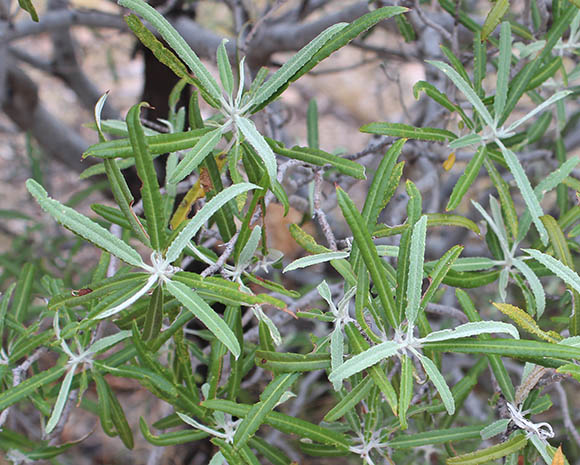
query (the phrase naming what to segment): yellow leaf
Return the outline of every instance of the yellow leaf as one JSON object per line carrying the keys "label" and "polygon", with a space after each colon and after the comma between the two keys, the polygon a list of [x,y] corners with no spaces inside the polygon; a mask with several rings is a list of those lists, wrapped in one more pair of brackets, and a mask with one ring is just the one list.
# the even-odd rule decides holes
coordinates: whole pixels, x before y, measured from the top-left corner
{"label": "yellow leaf", "polygon": [[448,171],[452,168],[454,164],[456,159],[455,152],[451,152],[445,162],[443,162],[443,168],[447,171]]}
{"label": "yellow leaf", "polygon": [[556,451],[553,457],[553,459],[551,465],[564,465],[565,463],[565,459],[562,451],[561,444]]}
{"label": "yellow leaf", "polygon": [[552,343],[556,343],[562,338],[556,333],[543,331],[537,324],[535,320],[527,313],[523,310],[513,305],[502,303],[492,303],[495,307],[514,321],[518,326],[526,331],[535,335],[542,339]]}

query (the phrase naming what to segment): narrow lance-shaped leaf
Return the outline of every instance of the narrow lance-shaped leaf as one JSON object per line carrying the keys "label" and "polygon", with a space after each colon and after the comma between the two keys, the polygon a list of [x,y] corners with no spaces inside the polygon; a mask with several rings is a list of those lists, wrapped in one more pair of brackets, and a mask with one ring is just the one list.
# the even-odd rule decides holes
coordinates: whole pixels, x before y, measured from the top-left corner
{"label": "narrow lance-shaped leaf", "polygon": [[224,38],[220,44],[217,50],[217,60],[219,75],[226,94],[231,95],[233,91],[234,85],[233,71],[231,66],[225,46],[228,40]]}
{"label": "narrow lance-shaped leaf", "polygon": [[237,359],[240,354],[240,347],[236,336],[219,315],[200,297],[192,290],[182,283],[177,281],[167,281],[165,284],[168,291],[175,297],[214,334],[214,336],[228,348]]}
{"label": "narrow lance-shaped leaf", "polygon": [[53,199],[49,197],[47,193],[42,186],[32,179],[28,179],[26,183],[27,190],[32,194],[43,209],[48,213],[57,221],[71,231],[129,264],[136,267],[141,267],[143,263],[140,255],[126,243],[112,234],[107,230],[83,215]]}
{"label": "narrow lance-shaped leaf", "polygon": [[543,286],[540,280],[530,267],[522,260],[516,257],[512,262],[515,267],[523,274],[531,288],[535,300],[537,313],[537,318],[540,318],[544,312],[546,304],[546,298]]}
{"label": "narrow lance-shaped leaf", "polygon": [[[335,324],[335,328],[331,334],[330,350],[331,356],[331,371],[333,372],[337,370],[343,363],[344,350],[344,339],[341,326],[339,324]],[[337,379],[333,386],[336,391],[340,390],[341,384]]]}
{"label": "narrow lance-shaped leaf", "polygon": [[74,372],[76,368],[76,364],[70,367],[64,379],[58,394],[56,402],[52,412],[51,416],[48,421],[45,430],[46,434],[50,434],[54,429],[57,425],[60,419],[69,395],[70,389],[74,375]]}
{"label": "narrow lance-shaped leaf", "polygon": [[310,256],[303,257],[294,261],[285,267],[283,271],[285,273],[294,270],[307,267],[326,262],[333,260],[344,259],[349,257],[349,252],[329,252]]}
{"label": "narrow lance-shaped leaf", "polygon": [[427,218],[424,214],[419,221],[415,224],[411,238],[410,259],[410,263],[408,275],[407,294],[407,301],[406,314],[410,331],[414,324],[417,318],[421,299],[421,289],[422,283],[427,221]]}
{"label": "narrow lance-shaped leaf", "polygon": [[486,146],[480,146],[475,154],[469,162],[463,173],[454,187],[445,210],[449,211],[454,209],[458,206],[468,189],[474,182],[480,170],[486,156]]}
{"label": "narrow lance-shaped leaf", "polygon": [[509,8],[509,0],[497,0],[489,12],[486,18],[481,31],[481,40],[483,41],[487,40],[488,36],[493,32]]}
{"label": "narrow lance-shaped leaf", "polygon": [[275,93],[278,89],[286,84],[300,69],[305,64],[321,49],[323,45],[341,30],[348,25],[345,23],[338,23],[328,28],[321,33],[298,52],[289,60],[264,84],[258,89],[253,97],[252,102],[253,106],[257,107]]}
{"label": "narrow lance-shaped leaf", "polygon": [[559,277],[567,284],[574,288],[578,292],[580,292],[580,276],[560,261],[546,254],[534,249],[525,249],[523,250]]}
{"label": "narrow lance-shaped leaf", "polygon": [[524,448],[527,444],[528,440],[525,434],[516,434],[506,441],[492,446],[469,453],[460,455],[447,459],[447,465],[474,465],[492,462]]}
{"label": "narrow lance-shaped leaf", "polygon": [[472,322],[463,324],[453,329],[446,329],[433,332],[420,340],[424,342],[432,342],[473,336],[482,334],[501,333],[510,334],[514,339],[519,339],[519,334],[516,328],[512,325],[504,322],[488,321],[482,321],[478,322]]}
{"label": "narrow lance-shaped leaf", "polygon": [[427,357],[422,355],[418,352],[415,351],[415,354],[419,359],[427,375],[439,393],[446,409],[449,415],[453,415],[455,411],[455,402],[453,396],[442,375],[432,361]]}
{"label": "narrow lance-shaped leaf", "polygon": [[396,355],[400,347],[399,343],[392,341],[386,341],[356,355],[347,361],[329,375],[329,379],[333,384],[340,383],[345,379],[369,367],[374,365],[384,359]]}
{"label": "narrow lance-shaped leaf", "polygon": [[175,168],[171,174],[168,182],[172,184],[176,184],[192,173],[200,164],[205,158],[217,145],[220,141],[222,137],[221,129],[216,129],[202,136],[193,148],[187,152],[184,157]]}
{"label": "narrow lance-shaped leaf", "polygon": [[218,84],[198,57],[187,43],[164,17],[148,4],[141,0],[118,0],[119,5],[126,7],[140,14],[146,20],[158,30],[161,35],[177,54],[186,64],[203,85],[206,92],[210,94],[213,98],[219,101],[221,94]]}
{"label": "narrow lance-shaped leaf", "polygon": [[239,183],[233,185],[222,191],[205,204],[203,208],[194,216],[169,246],[166,255],[166,260],[170,263],[176,260],[188,244],[193,237],[198,231],[214,214],[219,209],[228,202],[240,194],[253,189],[261,189],[257,186],[250,183]]}
{"label": "narrow lance-shaped leaf", "polygon": [[443,62],[427,60],[428,63],[436,67],[449,77],[456,86],[466,97],[483,119],[488,126],[495,127],[493,118],[479,97],[475,92],[469,83],[468,83],[450,66]]}
{"label": "narrow lance-shaped leaf", "polygon": [[445,142],[447,140],[453,140],[457,138],[455,134],[447,130],[438,128],[426,127],[421,127],[421,128],[399,123],[375,122],[362,126],[360,129],[361,132],[397,137],[420,140]]}
{"label": "narrow lance-shaped leaf", "polygon": [[407,411],[411,403],[413,391],[413,367],[411,359],[406,355],[404,355],[401,364],[401,375],[399,397],[399,416],[401,424],[401,428],[404,430],[408,428],[407,419]]}
{"label": "narrow lance-shaped leaf", "polygon": [[151,245],[155,250],[159,251],[163,248],[165,240],[165,222],[163,205],[157,175],[140,120],[140,112],[142,104],[137,104],[130,109],[127,116],[127,125],[129,133],[129,137],[134,154],[138,175],[142,182],[141,191],[143,206],[147,222],[147,231],[149,235]]}
{"label": "narrow lance-shaped leaf", "polygon": [[[502,23],[501,27],[500,38],[498,67],[497,78],[496,93],[494,103],[495,121],[498,121],[503,111],[507,97],[512,50],[512,39],[510,23],[506,21]],[[497,1],[501,4],[501,0]]]}
{"label": "narrow lance-shaped leaf", "polygon": [[276,158],[274,152],[256,128],[254,123],[250,120],[246,118],[237,118],[237,125],[239,129],[250,144],[256,151],[265,164],[266,168],[271,184],[274,184],[276,180],[277,168]]}

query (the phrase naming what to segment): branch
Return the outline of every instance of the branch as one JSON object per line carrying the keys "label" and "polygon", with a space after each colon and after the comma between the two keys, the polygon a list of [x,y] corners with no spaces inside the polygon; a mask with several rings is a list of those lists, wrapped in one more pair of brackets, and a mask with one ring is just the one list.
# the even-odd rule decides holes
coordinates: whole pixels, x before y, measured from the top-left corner
{"label": "branch", "polygon": [[9,64],[7,75],[7,96],[1,108],[12,121],[23,131],[30,131],[31,135],[36,139],[45,152],[62,163],[78,172],[83,171],[92,161],[81,163],[81,155],[89,144],[71,128],[65,125],[47,110],[45,106],[40,102],[37,85],[21,70],[17,67]]}

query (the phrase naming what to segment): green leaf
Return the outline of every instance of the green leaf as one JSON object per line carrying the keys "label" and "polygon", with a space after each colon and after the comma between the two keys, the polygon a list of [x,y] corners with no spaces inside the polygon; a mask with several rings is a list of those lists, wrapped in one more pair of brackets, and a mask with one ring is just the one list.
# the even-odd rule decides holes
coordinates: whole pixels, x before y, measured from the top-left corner
{"label": "green leaf", "polygon": [[453,329],[446,329],[433,332],[421,339],[421,341],[427,342],[431,342],[468,337],[482,334],[501,333],[509,334],[515,339],[519,339],[519,334],[516,328],[512,325],[507,323],[492,321],[480,321],[478,322],[472,322],[463,324]]}
{"label": "green leaf", "polygon": [[167,281],[165,284],[169,292],[175,297],[196,317],[211,331],[214,336],[228,348],[237,359],[240,354],[240,347],[235,335],[219,315],[202,299],[192,290],[181,282],[175,281]]}
{"label": "green leaf", "polygon": [[451,268],[452,270],[461,272],[468,271],[476,271],[485,270],[491,268],[495,266],[495,262],[493,260],[486,257],[468,257],[464,258],[458,258],[452,266]]}
{"label": "green leaf", "polygon": [[539,251],[534,249],[522,249],[527,253],[563,280],[567,284],[580,293],[580,277],[577,273],[557,259]]}
{"label": "green leaf", "polygon": [[444,142],[448,140],[453,140],[457,138],[455,134],[449,131],[443,129],[428,127],[421,127],[421,128],[399,123],[375,122],[363,126],[359,129],[362,132],[374,134],[420,140]]}
{"label": "green leaf", "polygon": [[129,264],[136,267],[141,267],[143,264],[141,257],[136,251],[120,239],[113,235],[107,230],[83,215],[53,199],[49,197],[46,191],[34,179],[29,179],[26,183],[27,189],[35,198],[42,208],[58,222],[78,235]]}
{"label": "green leaf", "polygon": [[529,180],[525,173],[521,164],[516,155],[509,149],[508,149],[498,140],[497,142],[520,191],[530,214],[533,222],[537,229],[541,239],[544,244],[547,244],[548,238],[547,232],[540,218],[543,214],[541,206],[532,188]]}
{"label": "green leaf", "polygon": [[30,396],[38,389],[46,386],[59,379],[66,370],[65,366],[54,367],[36,374],[26,379],[18,385],[7,389],[0,394],[0,410],[4,410],[19,401]]}
{"label": "green leaf", "polygon": [[32,0],[18,0],[19,6],[23,9],[28,12],[31,18],[34,22],[39,22],[39,18],[35,8],[33,4]]}
{"label": "green leaf", "polygon": [[145,318],[145,322],[143,328],[142,337],[144,341],[148,341],[157,337],[161,330],[163,315],[163,286],[158,286],[153,292]]}
{"label": "green leaf", "polygon": [[349,258],[350,252],[327,252],[321,254],[303,257],[292,262],[284,268],[283,273],[294,270],[304,268],[333,260]]}
{"label": "green leaf", "polygon": [[345,413],[355,408],[355,406],[367,396],[373,385],[372,378],[371,376],[367,376],[360,382],[332,408],[324,417],[324,421],[331,422],[335,421],[345,415]]}
{"label": "green leaf", "polygon": [[536,363],[550,363],[546,358],[559,358],[569,360],[574,360],[580,358],[580,349],[575,347],[539,341],[525,340],[497,339],[479,340],[466,339],[427,343],[423,347],[436,351],[448,352],[488,354],[521,358],[525,360],[535,360]]}
{"label": "green leaf", "polygon": [[250,410],[245,416],[243,420],[237,428],[234,437],[234,445],[236,449],[240,449],[257,430],[262,424],[267,414],[273,410],[282,396],[299,377],[298,373],[288,373],[279,375],[271,382],[266,387],[260,397],[260,402],[252,406]]}
{"label": "green leaf", "polygon": [[331,26],[322,32],[298,52],[289,60],[264,84],[259,88],[253,96],[251,102],[254,108],[259,107],[271,97],[280,88],[290,82],[293,77],[305,64],[309,62],[322,47],[327,42],[348,24],[344,23],[339,23]]}
{"label": "green leaf", "polygon": [[276,182],[277,167],[276,158],[274,153],[264,138],[259,132],[252,121],[246,118],[238,118],[236,123],[238,128],[263,161],[272,185]]}
{"label": "green leaf", "polygon": [[142,182],[141,191],[143,206],[147,223],[147,231],[149,235],[151,245],[156,251],[161,251],[164,246],[165,240],[165,222],[163,204],[156,172],[151,155],[148,148],[142,126],[140,120],[140,112],[142,104],[137,104],[130,109],[127,116],[127,125],[135,159],[137,171],[138,175]]}
{"label": "green leaf", "polygon": [[481,40],[483,41],[487,40],[488,36],[493,32],[502,19],[509,8],[509,0],[497,0],[491,9],[488,13],[483,25],[481,32]]}
{"label": "green leaf", "polygon": [[149,429],[145,420],[141,417],[139,420],[139,424],[141,432],[146,441],[153,445],[160,447],[164,447],[181,444],[189,443],[203,439],[209,436],[209,434],[203,431],[189,430],[184,430],[161,434],[162,435],[153,435]]}
{"label": "green leaf", "polygon": [[471,145],[478,145],[478,146],[482,143],[483,139],[481,135],[474,133],[470,133],[465,135],[450,142],[448,146],[451,150],[455,150]]}
{"label": "green leaf", "polygon": [[[350,441],[345,435],[330,429],[321,427],[312,423],[277,412],[271,411],[264,418],[265,423],[285,433],[294,435],[324,444],[334,446],[346,451],[350,445]],[[201,406],[214,410],[218,410],[239,417],[245,417],[253,407],[253,405],[241,404],[230,401],[218,399],[204,401]]]}
{"label": "green leaf", "polygon": [[69,395],[70,390],[73,378],[75,373],[76,365],[72,365],[69,369],[62,383],[51,415],[46,425],[45,430],[45,434],[50,434],[57,425],[60,419]]}
{"label": "green leaf", "polygon": [[220,101],[221,93],[219,86],[212,76],[195,53],[186,42],[166,19],[151,6],[141,0],[119,0],[118,4],[136,12],[140,15],[153,26],[186,64],[204,87],[200,88],[212,96],[216,101]]}
{"label": "green leaf", "polygon": [[222,137],[222,133],[220,127],[203,135],[192,149],[187,152],[183,158],[172,172],[170,177],[167,183],[176,184],[191,174],[212,151],[220,141]]}
{"label": "green leaf", "polygon": [[538,105],[531,111],[521,118],[512,123],[506,130],[508,132],[514,131],[518,127],[529,119],[540,113],[549,106],[563,99],[573,92],[570,90],[563,90],[565,91],[560,91],[554,94],[539,105]]}
{"label": "green leaf", "polygon": [[287,372],[304,372],[330,368],[330,358],[328,354],[318,353],[301,354],[272,352],[273,351],[256,350],[255,357],[256,366],[278,373]]}
{"label": "green leaf", "polygon": [[420,433],[399,435],[388,441],[389,448],[397,449],[408,449],[415,448],[427,445],[441,444],[453,441],[458,441],[470,439],[480,439],[481,424],[463,427],[456,427],[448,429],[435,429],[431,431]]}
{"label": "green leaf", "polygon": [[428,60],[426,62],[436,67],[449,77],[449,78],[464,95],[478,113],[489,127],[495,127],[494,121],[489,112],[479,97],[475,92],[469,83],[464,80],[455,70],[444,62]]}
{"label": "green leaf", "polygon": [[315,99],[311,99],[308,106],[307,113],[307,133],[308,147],[312,149],[319,149],[319,142],[318,119],[318,111],[317,104]]}
{"label": "green leaf", "polygon": [[217,59],[218,69],[221,81],[224,89],[227,95],[232,95],[234,88],[234,82],[233,73],[232,69],[225,46],[228,40],[224,38],[220,44],[217,50]]}
{"label": "green leaf", "polygon": [[399,343],[392,341],[385,341],[366,350],[356,355],[345,362],[338,368],[330,373],[329,379],[333,384],[337,383],[340,384],[343,380],[372,366],[387,358],[397,354],[401,346]]}
{"label": "green leaf", "polygon": [[486,157],[486,146],[480,146],[475,154],[470,161],[459,179],[455,185],[449,199],[448,203],[446,207],[446,211],[454,210],[460,203],[468,189],[474,182]]}
{"label": "green leaf", "polygon": [[527,445],[528,440],[525,434],[515,434],[508,440],[499,444],[482,449],[469,453],[449,458],[446,461],[447,465],[475,465],[490,462],[506,456],[522,449]]}
{"label": "green leaf", "polygon": [[418,352],[414,353],[419,359],[427,375],[439,393],[443,403],[449,415],[453,415],[455,411],[455,401],[452,394],[443,377],[433,362],[427,357],[422,355]]}
{"label": "green leaf", "polygon": [[407,411],[411,403],[413,392],[413,365],[411,360],[407,355],[403,355],[401,363],[401,371],[399,397],[399,417],[401,425],[401,429],[404,430],[408,428],[407,417]]}
{"label": "green leaf", "polygon": [[507,418],[505,419],[501,419],[494,422],[481,430],[481,436],[483,440],[486,440],[503,433],[507,430],[508,425],[511,421],[511,418]]}
{"label": "green leaf", "polygon": [[457,111],[468,128],[473,129],[473,123],[466,115],[459,105],[452,103],[447,96],[430,83],[425,81],[418,81],[413,87],[413,96],[418,100],[420,92],[425,92],[428,96],[451,112]]}
{"label": "green leaf", "polygon": [[[208,132],[210,132],[210,128],[203,128],[183,132],[154,135],[148,135],[144,138],[152,156],[157,156],[166,153],[170,153],[182,150],[186,150],[194,147],[201,137]],[[124,160],[133,156],[133,148],[129,139],[125,138],[102,142],[89,146],[83,155],[83,158],[90,156],[101,158],[124,158],[117,163],[122,170],[133,165],[133,160]],[[105,169],[100,169],[91,171],[91,175],[103,173]],[[90,172],[90,168],[84,172]]]}
{"label": "green leaf", "polygon": [[370,273],[379,296],[385,315],[387,322],[393,327],[397,326],[396,321],[393,295],[386,275],[386,271],[382,264],[381,260],[373,243],[364,220],[354,204],[347,194],[341,188],[337,188],[338,202],[343,214],[353,233],[354,239],[362,255],[364,262]]}
{"label": "green leaf", "polygon": [[545,309],[546,303],[546,298],[543,286],[540,280],[530,267],[522,260],[518,258],[514,258],[512,261],[513,265],[521,272],[528,282],[534,296],[536,306],[537,316],[538,320],[541,317]]}
{"label": "green leaf", "polygon": [[498,193],[504,217],[512,237],[515,239],[518,235],[518,218],[513,199],[510,193],[508,184],[502,177],[490,159],[486,158],[484,161],[485,166],[492,181]]}
{"label": "green leaf", "polygon": [[208,202],[204,206],[188,223],[179,234],[172,242],[169,246],[166,255],[166,260],[170,263],[174,262],[178,258],[182,251],[186,248],[193,237],[199,230],[221,207],[234,198],[243,193],[253,189],[261,189],[257,186],[250,183],[239,183],[231,186],[219,193]]}
{"label": "green leaf", "polygon": [[11,313],[17,322],[21,323],[25,323],[27,319],[28,310],[32,300],[32,288],[34,283],[36,271],[36,266],[31,263],[27,263],[22,266],[19,274],[17,284],[14,290],[14,295],[11,307]]}
{"label": "green leaf", "polygon": [[406,315],[408,322],[409,328],[413,327],[418,316],[419,309],[421,298],[421,292],[423,276],[423,270],[425,247],[425,243],[427,222],[427,218],[424,214],[419,221],[415,224],[411,238],[410,251],[409,257],[410,263],[407,281],[407,298]]}
{"label": "green leaf", "polygon": [[365,167],[353,161],[337,156],[316,148],[295,146],[289,149],[285,148],[278,142],[268,138],[264,138],[274,152],[286,157],[298,160],[318,166],[323,166],[330,165],[341,173],[359,179],[365,179]]}
{"label": "green leaf", "polygon": [[[502,23],[501,27],[498,66],[496,90],[494,105],[495,119],[498,120],[502,114],[507,97],[512,51],[512,39],[510,23],[506,21]],[[502,2],[502,0],[498,0],[498,4]]]}

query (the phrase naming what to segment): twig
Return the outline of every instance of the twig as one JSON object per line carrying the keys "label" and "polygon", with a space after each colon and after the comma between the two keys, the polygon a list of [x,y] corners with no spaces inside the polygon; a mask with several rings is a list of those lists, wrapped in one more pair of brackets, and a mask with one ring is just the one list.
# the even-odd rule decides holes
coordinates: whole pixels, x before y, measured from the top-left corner
{"label": "twig", "polygon": [[321,208],[321,199],[322,175],[322,169],[316,169],[314,179],[314,192],[313,196],[314,214],[328,243],[330,249],[336,252],[337,248],[336,240],[325,214]]}
{"label": "twig", "polygon": [[202,271],[201,276],[206,277],[211,275],[215,273],[221,269],[233,252],[237,239],[239,235],[239,231],[234,234],[234,235],[226,245],[224,251],[215,263]]}
{"label": "twig", "polygon": [[554,384],[554,387],[558,394],[560,398],[561,410],[564,424],[565,428],[569,431],[577,445],[580,446],[580,435],[576,427],[573,422],[570,414],[567,396],[565,391],[560,382]]}

